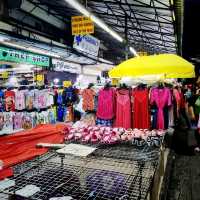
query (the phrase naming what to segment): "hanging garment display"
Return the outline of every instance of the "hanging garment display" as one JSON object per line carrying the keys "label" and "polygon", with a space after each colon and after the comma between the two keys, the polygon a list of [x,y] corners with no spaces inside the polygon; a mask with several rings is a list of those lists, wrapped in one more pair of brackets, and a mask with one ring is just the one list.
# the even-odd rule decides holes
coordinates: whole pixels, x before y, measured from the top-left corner
{"label": "hanging garment display", "polygon": [[28,90],[18,90],[15,94],[15,109],[20,111],[25,109],[26,108],[25,95],[27,91]]}
{"label": "hanging garment display", "polygon": [[20,113],[15,113],[13,119],[13,127],[15,130],[23,128],[22,127],[23,113],[19,112]]}
{"label": "hanging garment display", "polygon": [[4,115],[4,125],[3,130],[6,132],[10,132],[10,134],[13,130],[13,119],[14,113],[12,112],[5,112],[3,113]]}
{"label": "hanging garment display", "polygon": [[134,89],[132,94],[133,96],[133,126],[134,128],[145,129],[149,129],[150,127],[150,123],[149,106],[149,96],[148,89],[146,88],[136,88],[138,89]]}
{"label": "hanging garment display", "polygon": [[5,97],[5,110],[9,112],[10,111],[15,111],[15,92],[10,90],[9,91],[5,91],[4,95]]}
{"label": "hanging garment display", "polygon": [[4,115],[1,111],[0,113],[0,131],[2,131],[4,127]]}
{"label": "hanging garment display", "polygon": [[172,99],[170,90],[167,88],[153,88],[151,91],[150,101],[152,105],[154,104],[156,105],[158,109],[157,116],[157,129],[164,129],[165,127],[165,123],[164,110],[165,106],[171,106],[172,102]]}
{"label": "hanging garment display", "polygon": [[5,110],[4,107],[5,106],[4,103],[4,93],[1,89],[0,92],[0,112],[3,112]]}
{"label": "hanging garment display", "polygon": [[27,111],[28,110],[33,110],[34,108],[35,102],[36,104],[35,97],[35,93],[39,90],[35,89],[34,90],[30,90],[26,92],[25,97],[25,102]]}
{"label": "hanging garment display", "polygon": [[31,129],[32,127],[32,118],[30,114],[31,113],[26,113],[23,115],[22,122],[22,128],[25,129]]}
{"label": "hanging garment display", "polygon": [[115,115],[115,90],[112,88],[104,88],[99,91],[98,99],[98,103],[97,114],[96,114],[98,118],[107,120],[109,119],[113,119]]}
{"label": "hanging garment display", "polygon": [[92,89],[84,89],[82,93],[83,103],[83,110],[86,111],[93,111],[94,109],[94,105],[95,107],[94,103],[95,91]]}
{"label": "hanging garment display", "polygon": [[125,89],[118,89],[116,93],[116,117],[115,126],[118,127],[127,128],[125,129],[131,128],[131,101],[130,94],[129,90]]}
{"label": "hanging garment display", "polygon": [[77,101],[77,97],[76,88],[70,86],[70,87],[64,89],[62,95],[63,100],[63,104],[67,105],[67,106],[72,104]]}

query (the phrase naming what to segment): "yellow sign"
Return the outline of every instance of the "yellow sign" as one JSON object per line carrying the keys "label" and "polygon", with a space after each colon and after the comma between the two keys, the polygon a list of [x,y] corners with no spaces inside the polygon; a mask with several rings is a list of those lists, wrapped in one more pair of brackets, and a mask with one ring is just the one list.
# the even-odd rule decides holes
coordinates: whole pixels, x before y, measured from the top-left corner
{"label": "yellow sign", "polygon": [[147,52],[137,52],[139,56],[147,56],[148,55]]}
{"label": "yellow sign", "polygon": [[1,77],[4,79],[7,79],[8,77],[8,72],[6,71],[1,73]]}
{"label": "yellow sign", "polygon": [[35,81],[41,85],[45,84],[44,83],[44,75],[42,74],[39,74],[35,75]]}
{"label": "yellow sign", "polygon": [[92,20],[88,17],[82,16],[75,16],[71,18],[72,34],[73,35],[84,35],[94,33],[94,24]]}
{"label": "yellow sign", "polygon": [[64,87],[68,87],[72,85],[71,81],[63,81],[63,85]]}
{"label": "yellow sign", "polygon": [[113,86],[117,86],[119,83],[119,79],[113,78],[112,80],[112,84]]}

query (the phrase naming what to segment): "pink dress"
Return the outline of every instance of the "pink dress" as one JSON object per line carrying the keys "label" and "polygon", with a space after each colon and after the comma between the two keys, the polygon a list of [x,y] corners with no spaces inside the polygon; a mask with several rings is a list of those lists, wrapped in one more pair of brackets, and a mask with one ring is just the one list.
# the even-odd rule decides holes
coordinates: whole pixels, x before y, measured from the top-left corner
{"label": "pink dress", "polygon": [[164,129],[164,115],[163,110],[165,106],[171,106],[172,102],[172,99],[170,89],[166,88],[161,89],[157,88],[153,88],[151,91],[151,95],[150,100],[151,104],[156,104],[157,108],[158,108],[157,121],[157,128],[160,129]]}
{"label": "pink dress", "polygon": [[118,127],[127,128],[125,129],[131,128],[131,101],[129,93],[129,90],[123,89],[119,89],[121,90],[117,90],[116,95],[116,119],[115,126]]}
{"label": "pink dress", "polygon": [[102,89],[99,91],[98,102],[97,114],[96,114],[98,118],[107,120],[112,119],[114,118],[115,114],[115,90],[112,88],[108,88],[110,89]]}

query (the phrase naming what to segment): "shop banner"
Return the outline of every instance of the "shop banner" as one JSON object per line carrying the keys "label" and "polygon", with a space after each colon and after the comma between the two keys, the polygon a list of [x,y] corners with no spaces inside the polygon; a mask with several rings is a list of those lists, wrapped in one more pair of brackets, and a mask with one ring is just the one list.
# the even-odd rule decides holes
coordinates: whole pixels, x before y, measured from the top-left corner
{"label": "shop banner", "polygon": [[33,65],[44,66],[49,66],[49,58],[48,56],[38,55],[40,54],[35,54],[27,52],[21,50],[11,49],[13,48],[1,47],[0,45],[0,61],[9,61],[19,63],[24,63]]}
{"label": "shop banner", "polygon": [[52,61],[53,67],[55,71],[63,71],[73,73],[80,74],[81,72],[81,65],[77,64],[64,61],[56,59],[52,59]]}
{"label": "shop banner", "polygon": [[84,35],[86,36],[77,35],[79,36],[74,36],[74,40],[73,47],[74,48],[83,52],[83,53],[91,55],[97,57],[98,55],[98,53],[100,45],[100,40],[99,40],[94,37],[90,35]]}
{"label": "shop banner", "polygon": [[92,20],[88,17],[82,16],[75,16],[71,18],[72,35],[84,35],[94,33],[94,24]]}

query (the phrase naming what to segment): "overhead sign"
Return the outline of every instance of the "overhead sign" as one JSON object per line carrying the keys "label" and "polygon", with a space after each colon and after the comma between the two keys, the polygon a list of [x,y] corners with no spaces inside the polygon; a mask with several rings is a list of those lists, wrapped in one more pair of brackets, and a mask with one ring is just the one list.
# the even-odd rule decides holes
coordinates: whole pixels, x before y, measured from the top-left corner
{"label": "overhead sign", "polygon": [[48,56],[38,55],[40,54],[35,54],[27,52],[21,50],[11,49],[13,48],[1,47],[0,45],[0,61],[9,61],[19,63],[24,63],[33,65],[44,66],[49,66],[49,58]]}
{"label": "overhead sign", "polygon": [[88,55],[88,54],[93,56],[97,57],[98,55],[100,44],[100,40],[99,40],[94,37],[90,35],[83,35],[85,36],[77,35],[79,36],[74,36],[74,40],[73,47],[74,48]]}
{"label": "overhead sign", "polygon": [[80,74],[81,72],[81,65],[77,64],[64,61],[56,59],[52,59],[52,61],[53,67],[55,71],[63,71],[67,72]]}
{"label": "overhead sign", "polygon": [[72,35],[84,35],[94,33],[94,24],[92,20],[88,17],[82,16],[75,16],[71,18]]}

